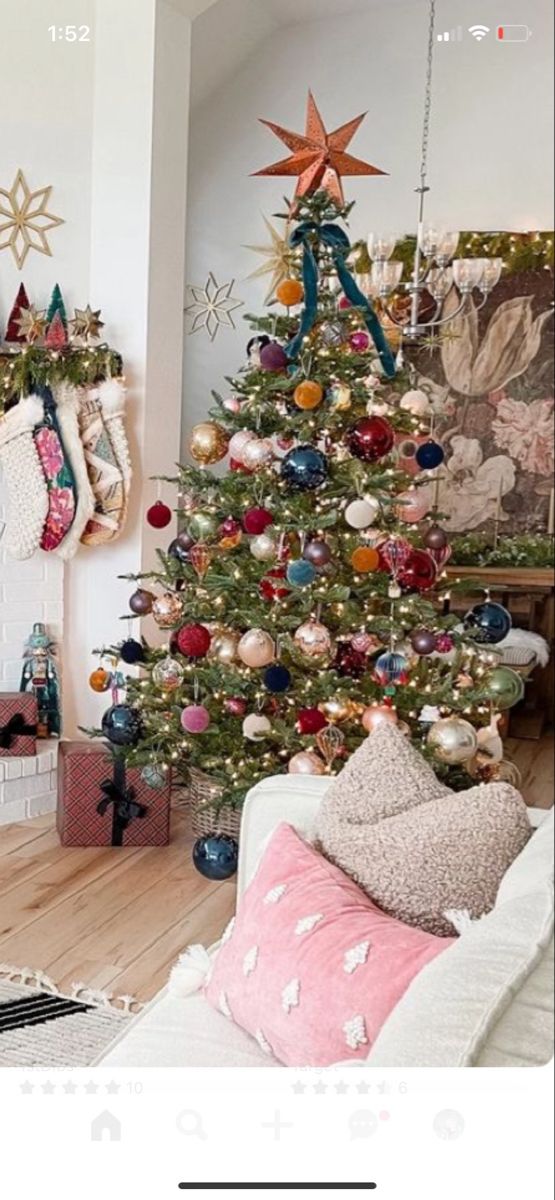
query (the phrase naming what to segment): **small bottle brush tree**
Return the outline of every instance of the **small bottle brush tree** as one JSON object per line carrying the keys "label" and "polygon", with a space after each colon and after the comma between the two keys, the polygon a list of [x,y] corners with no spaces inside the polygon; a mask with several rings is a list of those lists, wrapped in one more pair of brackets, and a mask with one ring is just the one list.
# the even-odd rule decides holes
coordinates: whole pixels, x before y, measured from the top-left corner
{"label": "small bottle brush tree", "polygon": [[[427,399],[396,366],[375,316],[348,272],[349,244],[342,226],[351,211],[321,188],[296,202],[292,240],[295,268],[278,287],[270,314],[247,318],[252,330],[247,365],[230,381],[230,396],[217,396],[206,420],[193,429],[189,449],[196,466],[184,465],[172,480],[178,495],[178,533],[150,573],[133,576],[137,586],[129,601],[132,612],[167,630],[167,646],[140,648],[138,675],[127,682],[128,738],[120,736],[126,711],[117,713],[118,745],[129,763],[143,767],[153,783],[170,767],[186,778],[190,766],[206,773],[222,788],[222,803],[236,807],[259,779],[285,771],[314,774],[340,770],[345,760],[380,721],[395,721],[449,780],[480,762],[475,727],[490,727],[495,711],[515,702],[521,692],[519,676],[498,665],[493,648],[511,626],[506,610],[488,601],[472,610],[463,636],[437,587],[450,548],[418,485],[431,482],[429,473],[409,474],[399,468],[396,446],[408,438],[423,438],[423,464],[436,466],[444,454],[430,436]],[[229,471],[219,478],[206,469],[227,455]],[[113,708],[103,721],[103,733],[112,736]],[[129,649],[129,640],[121,652],[125,662],[134,661]]]}

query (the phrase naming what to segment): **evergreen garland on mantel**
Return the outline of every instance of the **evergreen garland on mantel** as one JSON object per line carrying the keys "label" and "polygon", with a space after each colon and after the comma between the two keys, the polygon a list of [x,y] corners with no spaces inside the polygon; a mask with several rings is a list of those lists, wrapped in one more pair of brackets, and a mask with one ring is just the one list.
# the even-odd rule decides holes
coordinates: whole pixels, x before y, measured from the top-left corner
{"label": "evergreen garland on mantel", "polygon": [[48,386],[52,388],[63,382],[79,387],[92,385],[112,376],[120,376],[122,371],[122,360],[120,355],[106,344],[81,347],[72,346],[59,350],[51,350],[44,347],[30,346],[19,346],[15,348],[0,348],[0,413],[11,406],[23,396],[28,395],[38,388]]}

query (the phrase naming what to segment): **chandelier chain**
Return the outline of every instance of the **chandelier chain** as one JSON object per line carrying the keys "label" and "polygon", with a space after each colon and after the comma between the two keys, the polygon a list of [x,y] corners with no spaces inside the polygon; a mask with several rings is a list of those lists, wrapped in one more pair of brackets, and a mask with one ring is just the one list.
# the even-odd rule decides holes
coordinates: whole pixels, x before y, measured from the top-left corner
{"label": "chandelier chain", "polygon": [[432,97],[432,85],[433,57],[435,34],[436,0],[430,0],[427,60],[424,113],[422,136],[420,173],[421,188],[426,186],[428,151]]}

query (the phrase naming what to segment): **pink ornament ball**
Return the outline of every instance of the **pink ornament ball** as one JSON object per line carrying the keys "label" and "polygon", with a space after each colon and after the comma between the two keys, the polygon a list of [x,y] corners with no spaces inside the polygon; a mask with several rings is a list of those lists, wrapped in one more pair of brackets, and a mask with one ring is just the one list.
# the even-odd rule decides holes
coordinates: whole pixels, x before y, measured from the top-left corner
{"label": "pink ornament ball", "polygon": [[349,343],[354,352],[363,354],[370,348],[370,336],[366,331],[361,330],[353,333],[349,339]]}
{"label": "pink ornament ball", "polygon": [[429,503],[424,489],[415,489],[417,488],[398,495],[395,510],[398,519],[410,524],[415,524],[421,521],[429,512]]}
{"label": "pink ornament ball", "polygon": [[241,697],[229,697],[224,702],[224,707],[225,711],[234,716],[244,716],[247,710],[247,703],[245,699]]}
{"label": "pink ornament ball", "polygon": [[322,760],[314,753],[310,751],[301,751],[293,756],[288,763],[288,772],[294,774],[316,775],[319,776],[325,774],[325,766]]}
{"label": "pink ornament ball", "polygon": [[234,434],[229,441],[228,448],[230,458],[238,463],[242,462],[244,450],[248,442],[252,440],[255,436],[250,430],[241,430]]}
{"label": "pink ornament ball", "polygon": [[241,410],[241,402],[238,398],[234,397],[230,397],[223,401],[223,406],[225,410],[233,414],[238,414]]}
{"label": "pink ornament ball", "polygon": [[202,705],[190,705],[183,710],[181,714],[181,724],[184,731],[190,734],[199,734],[204,732],[210,726],[210,715],[207,709]]}
{"label": "pink ornament ball", "polygon": [[342,294],[338,301],[337,308],[341,311],[349,310],[352,306],[351,302],[345,294]]}
{"label": "pink ornament ball", "polygon": [[166,504],[158,499],[147,511],[146,518],[149,525],[156,529],[161,529],[169,525],[172,519],[172,511]]}

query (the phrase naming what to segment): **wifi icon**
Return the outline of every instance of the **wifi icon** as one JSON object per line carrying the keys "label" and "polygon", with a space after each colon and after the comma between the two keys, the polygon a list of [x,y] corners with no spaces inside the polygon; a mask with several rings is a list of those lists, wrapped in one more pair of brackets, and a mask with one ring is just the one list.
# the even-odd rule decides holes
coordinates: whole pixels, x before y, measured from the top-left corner
{"label": "wifi icon", "polygon": [[468,32],[476,39],[474,40],[480,41],[490,32],[490,28],[484,25],[474,25],[468,28]]}

